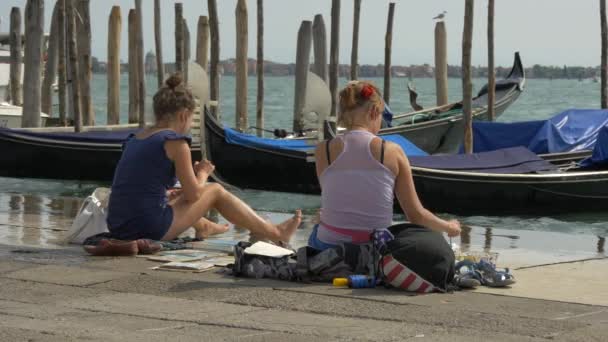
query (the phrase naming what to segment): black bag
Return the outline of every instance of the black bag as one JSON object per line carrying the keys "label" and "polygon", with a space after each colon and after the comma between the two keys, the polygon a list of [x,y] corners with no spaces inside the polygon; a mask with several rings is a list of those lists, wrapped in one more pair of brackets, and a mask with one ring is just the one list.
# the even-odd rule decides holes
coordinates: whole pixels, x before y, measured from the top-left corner
{"label": "black bag", "polygon": [[[433,285],[436,289],[445,291],[454,278],[455,268],[455,257],[453,251],[441,233],[413,224],[400,224],[387,228],[394,236],[393,240],[387,243],[387,249],[384,253],[382,264],[384,273],[388,283],[396,287],[408,288],[402,285],[409,285],[414,281],[420,282],[420,280],[412,280],[415,276],[407,274],[410,270]],[[399,271],[403,272],[400,279],[397,275]],[[410,280],[408,284],[405,278]],[[429,291],[417,291],[421,292],[431,292]],[[424,289],[428,288],[425,284]]]}

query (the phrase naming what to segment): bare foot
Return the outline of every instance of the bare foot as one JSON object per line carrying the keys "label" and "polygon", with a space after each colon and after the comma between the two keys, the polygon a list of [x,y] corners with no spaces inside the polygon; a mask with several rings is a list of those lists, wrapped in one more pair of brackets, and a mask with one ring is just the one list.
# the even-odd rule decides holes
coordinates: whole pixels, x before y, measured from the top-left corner
{"label": "bare foot", "polygon": [[289,242],[292,236],[295,234],[296,230],[300,224],[302,219],[302,215],[301,210],[296,210],[294,216],[283,222],[277,225],[279,231],[280,237],[280,241],[285,242]]}
{"label": "bare foot", "polygon": [[196,232],[195,237],[199,239],[203,239],[211,236],[224,233],[229,230],[229,224],[221,224],[206,220],[201,224],[195,227]]}

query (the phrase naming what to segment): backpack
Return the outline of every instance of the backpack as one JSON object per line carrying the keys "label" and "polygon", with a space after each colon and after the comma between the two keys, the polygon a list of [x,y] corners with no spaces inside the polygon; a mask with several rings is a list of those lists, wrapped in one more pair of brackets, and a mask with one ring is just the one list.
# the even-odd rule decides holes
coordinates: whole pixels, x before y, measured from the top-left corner
{"label": "backpack", "polygon": [[453,251],[441,233],[413,224],[400,224],[387,228],[394,236],[394,240],[388,241],[380,261],[380,269],[386,282],[395,287],[414,292],[425,293],[436,291],[444,292],[449,289],[455,273],[455,257]]}

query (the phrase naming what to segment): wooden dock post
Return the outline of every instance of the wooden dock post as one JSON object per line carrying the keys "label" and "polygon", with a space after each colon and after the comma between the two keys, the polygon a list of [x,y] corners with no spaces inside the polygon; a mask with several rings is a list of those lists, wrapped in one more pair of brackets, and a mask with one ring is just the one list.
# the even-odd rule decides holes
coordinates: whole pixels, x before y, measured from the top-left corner
{"label": "wooden dock post", "polygon": [[138,63],[136,47],[137,31],[137,16],[135,10],[131,9],[128,15],[128,65],[129,87],[129,112],[128,123],[138,123],[139,107],[138,72]]}
{"label": "wooden dock post", "polygon": [[141,0],[135,0],[136,19],[137,39],[136,49],[137,57],[137,69],[138,77],[137,81],[138,85],[138,117],[139,127],[145,127],[145,97],[146,99],[145,82],[144,57],[143,30],[142,7]]}
{"label": "wooden dock post", "polygon": [[208,66],[209,39],[209,18],[206,16],[199,16],[197,27],[197,34],[196,57],[196,61],[203,69],[207,70]]}
{"label": "wooden dock post", "polygon": [[48,43],[46,67],[44,69],[44,74],[41,93],[41,111],[51,116],[52,116],[52,112],[53,86],[57,72],[58,56],[58,32],[59,30],[57,22],[59,2],[57,2],[54,7],[50,27],[50,34]]}
{"label": "wooden dock post", "polygon": [[447,47],[447,35],[444,21],[440,21],[436,23],[435,30],[435,71],[436,93],[436,105],[441,106],[448,103],[448,92]]}
{"label": "wooden dock post", "polygon": [[59,121],[61,126],[67,126],[67,72],[67,58],[66,54],[67,50],[66,28],[66,15],[65,11],[66,5],[66,0],[57,0],[58,11],[57,14],[58,38],[58,66],[57,70],[58,76],[58,101]]}
{"label": "wooden dock post", "polygon": [[471,64],[472,37],[473,29],[474,0],[465,0],[465,15],[462,46],[462,81],[463,103],[464,129],[464,147],[466,153],[472,153],[473,149],[472,120],[472,97]]}
{"label": "wooden dock post", "polygon": [[91,36],[90,13],[90,0],[77,0],[76,11],[77,46],[79,58],[79,80],[81,99],[81,113],[84,126],[94,125],[94,112],[91,95],[92,66],[91,55]]}
{"label": "wooden dock post", "polygon": [[219,66],[220,46],[219,27],[217,9],[217,4],[216,0],[208,0],[209,23],[210,27],[210,37],[211,41],[210,52],[210,64],[209,68],[210,84],[210,100],[216,102],[216,106],[211,106],[211,112],[217,120],[220,120],[219,101]]}
{"label": "wooden dock post", "polygon": [[175,19],[174,18],[175,23],[175,71],[183,73],[184,69],[183,61],[184,57],[184,45],[183,41],[184,37],[183,12],[183,3],[174,3]]}
{"label": "wooden dock post", "polygon": [[17,106],[22,105],[22,44],[23,44],[21,23],[22,21],[20,7],[14,7],[11,9],[10,22],[10,83],[9,81],[11,103]]}
{"label": "wooden dock post", "polygon": [[23,98],[22,118],[21,122],[23,127],[40,127],[41,97],[41,77],[42,55],[42,43],[44,32],[44,0],[27,0],[24,14],[25,32],[26,40],[24,50],[24,69],[23,92],[28,95]]}
{"label": "wooden dock post", "polygon": [[329,76],[330,91],[332,99],[332,103],[330,115],[335,117],[337,113],[338,78],[339,74],[339,38],[340,16],[340,0],[332,0],[331,17],[331,32],[330,53]]}
{"label": "wooden dock post", "polygon": [[236,129],[243,131],[247,129],[248,125],[247,98],[247,91],[248,61],[247,57],[248,51],[248,13],[246,0],[238,0],[235,11],[236,21],[236,93],[236,119]]}
{"label": "wooden dock post", "polygon": [[190,60],[191,54],[191,49],[190,32],[187,23],[187,21],[184,17],[183,22],[183,78],[185,83],[188,84],[188,64]]}
{"label": "wooden dock post", "polygon": [[302,21],[298,34],[297,42],[296,59],[295,86],[294,102],[293,125],[293,132],[300,132],[303,128],[302,117],[303,113],[302,112],[305,104],[307,83],[309,66],[310,53],[312,41],[312,23],[309,21]]}
{"label": "wooden dock post", "polygon": [[162,23],[161,13],[160,0],[154,0],[154,21],[155,43],[155,47],[157,70],[157,82],[158,88],[163,87],[164,77],[164,68],[162,48]]}
{"label": "wooden dock post", "polygon": [[[257,86],[256,118],[256,127],[263,129],[264,127],[264,37],[264,17],[263,0],[257,0],[257,49],[256,64]],[[259,136],[263,136],[263,131],[258,128],[257,135]]]}
{"label": "wooden dock post", "polygon": [[107,125],[116,125],[120,123],[120,49],[122,21],[120,6],[113,6],[111,12],[109,19],[108,47],[107,64],[107,92],[108,96],[107,109]]}
{"label": "wooden dock post", "polygon": [[488,0],[488,25],[487,29],[488,49],[488,120],[493,121],[495,120],[495,87],[496,81],[495,72],[494,49],[494,24],[495,2],[494,0]]}
{"label": "wooden dock post", "polygon": [[353,32],[352,44],[351,55],[351,67],[350,72],[351,80],[358,80],[358,50],[359,36],[360,16],[361,0],[354,0],[354,9]]}
{"label": "wooden dock post", "polygon": [[600,0],[601,33],[601,108],[605,109],[608,108],[608,29],[606,9],[606,0]]}
{"label": "wooden dock post", "polygon": [[384,89],[383,94],[385,103],[388,104],[390,103],[391,72],[391,65],[392,43],[392,38],[393,24],[395,3],[391,2],[389,5],[389,9],[387,23],[387,28],[385,38],[385,52],[384,75]]}
{"label": "wooden dock post", "polygon": [[316,74],[328,84],[328,74],[327,53],[326,30],[324,20],[322,14],[317,14],[314,18],[312,30],[313,30],[314,63],[312,71]]}
{"label": "wooden dock post", "polygon": [[71,84],[71,89],[72,97],[71,95],[74,126],[75,132],[80,132],[82,129],[81,102],[80,98],[79,75],[78,71],[79,67],[77,55],[76,28],[76,11],[75,0],[66,0],[66,16],[67,26],[66,35],[68,44],[68,48],[67,52],[68,54]]}

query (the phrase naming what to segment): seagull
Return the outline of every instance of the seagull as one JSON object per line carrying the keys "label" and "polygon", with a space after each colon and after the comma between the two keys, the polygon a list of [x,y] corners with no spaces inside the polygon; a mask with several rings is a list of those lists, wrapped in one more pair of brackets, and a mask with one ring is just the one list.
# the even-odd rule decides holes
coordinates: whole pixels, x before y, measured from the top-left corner
{"label": "seagull", "polygon": [[447,11],[444,11],[438,15],[432,19],[436,20],[443,20],[445,18],[445,14],[447,14]]}

